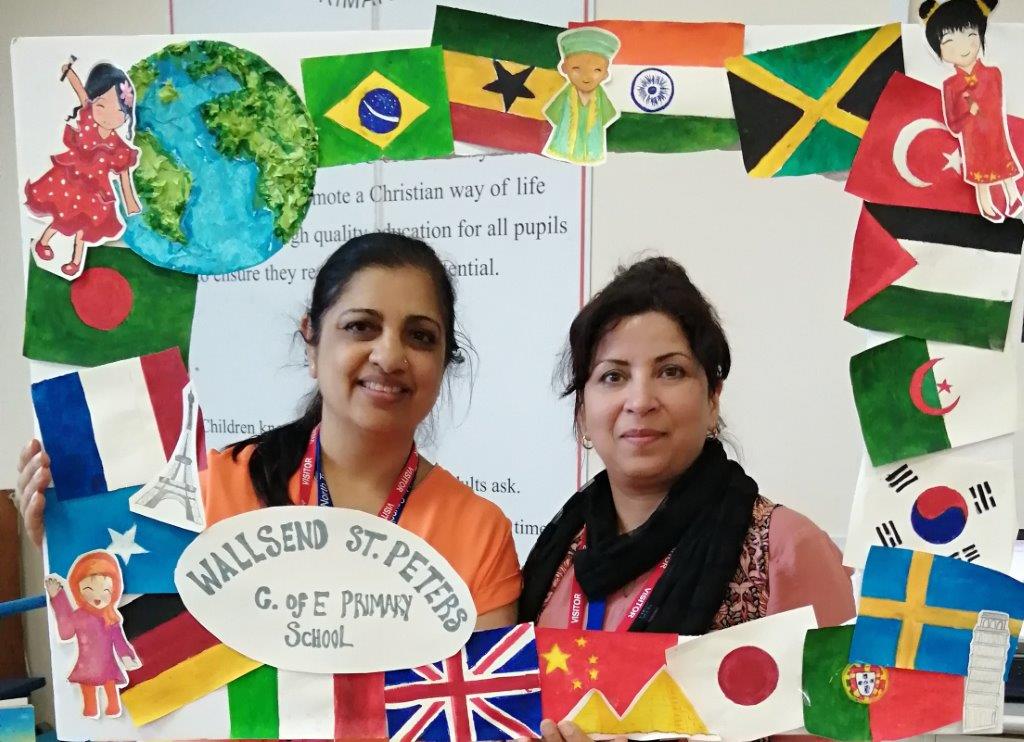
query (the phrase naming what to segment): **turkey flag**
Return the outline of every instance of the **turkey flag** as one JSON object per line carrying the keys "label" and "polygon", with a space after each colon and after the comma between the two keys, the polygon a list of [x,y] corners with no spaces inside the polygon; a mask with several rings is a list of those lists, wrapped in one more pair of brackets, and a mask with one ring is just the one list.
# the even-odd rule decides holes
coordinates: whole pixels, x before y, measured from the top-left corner
{"label": "turkey flag", "polygon": [[[974,187],[964,181],[960,141],[945,127],[941,91],[898,72],[892,75],[875,108],[851,168],[846,187],[846,191],[871,203],[979,214]],[[1024,119],[1010,116],[1007,120],[1011,143],[1018,156],[1024,154]],[[1005,208],[1002,188],[992,189],[997,208]]]}

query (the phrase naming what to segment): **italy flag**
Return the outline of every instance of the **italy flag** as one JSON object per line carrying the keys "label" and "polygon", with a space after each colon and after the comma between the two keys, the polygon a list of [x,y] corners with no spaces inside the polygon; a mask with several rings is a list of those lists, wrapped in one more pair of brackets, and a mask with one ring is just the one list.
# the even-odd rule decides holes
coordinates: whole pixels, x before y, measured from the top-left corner
{"label": "italy flag", "polygon": [[1016,367],[1014,354],[923,340],[910,337],[901,337],[856,354],[849,363],[854,397],[867,450],[874,467],[897,460],[957,447],[1013,432],[1016,427]]}
{"label": "italy flag", "polygon": [[661,21],[601,20],[580,24],[572,23],[569,27],[596,26],[611,32],[619,38],[621,47],[612,63],[610,79],[603,86],[621,116],[607,131],[608,150],[614,152],[687,152],[735,147],[738,138],[724,59],[743,54],[744,26],[736,23],[692,23]]}

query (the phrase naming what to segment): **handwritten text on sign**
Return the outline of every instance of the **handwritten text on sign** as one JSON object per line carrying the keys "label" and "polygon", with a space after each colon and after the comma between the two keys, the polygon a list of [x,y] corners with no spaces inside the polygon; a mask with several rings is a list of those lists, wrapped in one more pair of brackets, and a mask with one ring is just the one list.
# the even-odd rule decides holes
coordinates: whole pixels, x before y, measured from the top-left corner
{"label": "handwritten text on sign", "polygon": [[420,537],[376,516],[342,508],[275,507],[245,513],[214,524],[186,548],[175,569],[175,583],[187,608],[215,637],[244,655],[282,669],[328,673],[370,672],[419,666],[451,656],[463,646],[475,626],[476,613],[469,589],[448,562]]}

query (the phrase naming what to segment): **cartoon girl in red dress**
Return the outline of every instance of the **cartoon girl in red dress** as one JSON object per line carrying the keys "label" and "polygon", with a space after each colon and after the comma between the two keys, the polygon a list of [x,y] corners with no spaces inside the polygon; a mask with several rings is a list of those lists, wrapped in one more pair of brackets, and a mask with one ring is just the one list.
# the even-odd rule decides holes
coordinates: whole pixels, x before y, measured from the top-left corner
{"label": "cartoon girl in red dress", "polygon": [[116,130],[128,122],[128,140],[132,139],[134,89],[125,72],[110,64],[101,62],[92,68],[84,85],[69,63],[62,66],[62,71],[78,97],[80,105],[73,110],[68,120],[75,119],[75,125],[66,124],[62,140],[68,151],[50,157],[54,165],[37,180],[28,182],[25,187],[26,205],[34,215],[51,220],[35,245],[36,256],[47,262],[55,256],[48,242],[56,232],[75,238],[72,259],[61,267],[62,273],[72,279],[80,273],[86,244],[96,244],[120,236],[125,228],[118,213],[110,175],[115,172],[119,180],[126,212],[133,215],[141,210],[133,186],[131,171],[138,159],[138,151],[122,139]]}
{"label": "cartoon girl in red dress", "polygon": [[[123,590],[123,582],[120,567],[115,557],[107,551],[99,550],[82,554],[74,563],[69,573],[67,586],[57,575],[50,575],[45,581],[45,586],[55,618],[59,637],[63,641],[76,641],[79,654],[67,680],[80,685],[83,697],[83,717],[100,718],[97,691],[102,686],[105,698],[104,717],[116,717],[121,714],[120,691],[128,682],[124,671],[138,669],[141,665],[136,653],[125,636],[117,606]],[[67,592],[72,594],[77,608],[73,607]]]}
{"label": "cartoon girl in red dress", "polygon": [[[997,67],[985,65],[979,58],[984,50],[988,17],[998,4],[998,0],[947,0],[941,4],[934,0],[925,0],[918,12],[925,23],[925,33],[929,44],[942,60],[954,66],[954,75],[944,81],[942,93],[946,127],[960,140],[964,180],[975,187],[980,214],[994,222],[1002,222],[1005,217],[1018,217],[1024,210],[1024,202],[1016,182],[1023,172],[1010,143],[1007,131],[1001,70]],[[1005,194],[1006,210],[1001,213],[995,204],[992,188],[1000,186]]]}

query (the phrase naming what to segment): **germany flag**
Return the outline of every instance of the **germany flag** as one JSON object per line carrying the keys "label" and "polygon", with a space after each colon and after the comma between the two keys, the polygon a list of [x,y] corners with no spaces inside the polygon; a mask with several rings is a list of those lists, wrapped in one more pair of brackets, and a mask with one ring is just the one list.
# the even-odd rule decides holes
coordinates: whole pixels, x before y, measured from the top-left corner
{"label": "germany flag", "polygon": [[874,107],[891,75],[904,67],[899,23],[779,48],[726,60],[728,77],[746,170],[752,177],[769,177],[845,171],[849,169]]}

